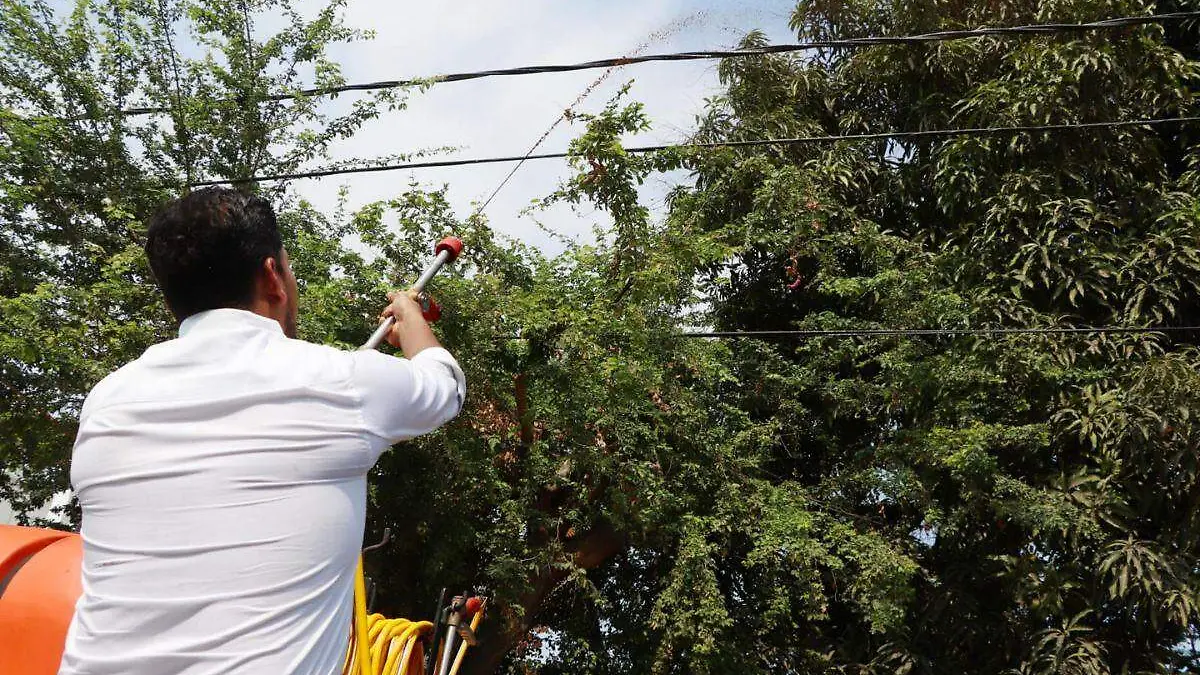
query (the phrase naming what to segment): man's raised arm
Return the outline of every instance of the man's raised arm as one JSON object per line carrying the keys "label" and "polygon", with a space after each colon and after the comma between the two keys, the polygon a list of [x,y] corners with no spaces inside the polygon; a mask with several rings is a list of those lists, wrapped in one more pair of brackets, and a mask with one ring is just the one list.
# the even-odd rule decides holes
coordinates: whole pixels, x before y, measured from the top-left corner
{"label": "man's raised arm", "polygon": [[370,350],[354,352],[354,385],[363,398],[362,409],[368,433],[392,443],[433,431],[453,418],[461,409],[465,393],[465,377],[455,358],[442,347],[422,315],[421,309],[411,292],[389,293],[391,303],[382,316],[393,316],[396,322],[387,336],[388,343],[402,350],[406,358],[399,358]]}

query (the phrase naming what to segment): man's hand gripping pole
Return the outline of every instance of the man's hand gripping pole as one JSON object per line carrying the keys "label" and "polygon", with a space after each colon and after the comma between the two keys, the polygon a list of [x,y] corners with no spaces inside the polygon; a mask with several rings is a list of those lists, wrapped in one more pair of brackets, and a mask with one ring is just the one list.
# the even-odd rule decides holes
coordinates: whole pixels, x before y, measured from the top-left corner
{"label": "man's hand gripping pole", "polygon": [[[447,237],[438,243],[435,248],[436,257],[412,286],[412,290],[421,293],[429,282],[443,266],[455,260],[463,250],[463,243],[457,237]],[[394,324],[395,318],[389,315],[379,326],[359,349],[364,350],[375,349],[385,338]],[[430,308],[435,308],[431,301]]]}

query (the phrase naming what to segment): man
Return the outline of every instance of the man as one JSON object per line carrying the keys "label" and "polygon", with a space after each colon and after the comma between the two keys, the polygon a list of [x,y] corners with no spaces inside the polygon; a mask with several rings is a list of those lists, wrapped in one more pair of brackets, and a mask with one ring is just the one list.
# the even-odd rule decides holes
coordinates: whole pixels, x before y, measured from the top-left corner
{"label": "man", "polygon": [[99,383],[83,403],[70,478],[82,506],[83,588],[67,638],[60,674],[154,675],[235,673],[329,675],[342,669],[351,622],[353,578],[364,529],[367,473],[382,452],[395,442],[432,431],[459,413],[466,386],[455,358],[441,348],[410,294],[392,294],[385,314],[397,319],[387,339],[407,356],[405,360],[374,351],[348,352],[296,340],[297,288],[270,204],[222,187],[194,192],[170,204],[150,223],[146,250],[154,276],[179,325],[179,337],[155,346]]}

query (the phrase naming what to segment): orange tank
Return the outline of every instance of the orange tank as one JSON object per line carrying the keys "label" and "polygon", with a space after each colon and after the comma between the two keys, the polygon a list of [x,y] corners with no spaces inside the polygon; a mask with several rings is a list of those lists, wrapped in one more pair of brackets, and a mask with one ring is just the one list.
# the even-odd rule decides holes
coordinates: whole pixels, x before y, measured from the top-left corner
{"label": "orange tank", "polygon": [[0,525],[0,675],[53,675],[57,672],[68,628],[77,599],[81,592],[80,573],[82,550],[79,535],[52,530]]}

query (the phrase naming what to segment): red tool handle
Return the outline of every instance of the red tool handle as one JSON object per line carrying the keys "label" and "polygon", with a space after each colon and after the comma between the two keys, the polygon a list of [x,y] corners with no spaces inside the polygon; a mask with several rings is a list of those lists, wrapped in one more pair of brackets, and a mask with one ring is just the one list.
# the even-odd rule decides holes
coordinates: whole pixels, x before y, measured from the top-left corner
{"label": "red tool handle", "polygon": [[460,255],[463,249],[463,242],[456,237],[450,236],[440,241],[435,247],[435,254],[439,254],[447,250],[450,254],[446,261],[447,263],[452,262]]}

